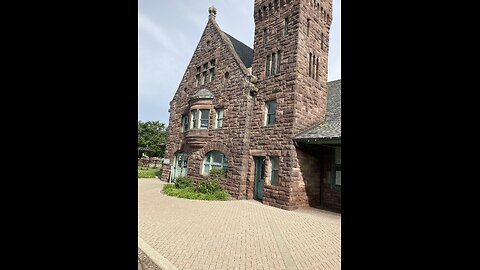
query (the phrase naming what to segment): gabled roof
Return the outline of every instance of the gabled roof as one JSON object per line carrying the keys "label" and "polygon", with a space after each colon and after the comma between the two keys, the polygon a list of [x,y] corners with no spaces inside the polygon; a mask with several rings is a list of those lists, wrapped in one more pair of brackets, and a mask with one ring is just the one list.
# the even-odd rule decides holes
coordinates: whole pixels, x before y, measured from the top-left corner
{"label": "gabled roof", "polygon": [[341,80],[338,80],[327,83],[328,90],[326,120],[322,123],[314,125],[315,126],[309,128],[295,137],[295,141],[308,141],[314,139],[341,139]]}
{"label": "gabled roof", "polygon": [[250,68],[252,66],[253,60],[253,49],[252,49],[240,41],[236,39],[227,33],[223,32],[230,40],[237,54],[242,61],[246,68]]}

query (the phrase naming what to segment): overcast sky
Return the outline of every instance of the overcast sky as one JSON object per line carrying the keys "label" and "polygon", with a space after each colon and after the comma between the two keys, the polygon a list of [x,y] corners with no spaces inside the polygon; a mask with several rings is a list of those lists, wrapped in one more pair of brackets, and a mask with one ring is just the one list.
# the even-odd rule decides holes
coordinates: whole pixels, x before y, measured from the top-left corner
{"label": "overcast sky", "polygon": [[[252,48],[254,31],[253,8],[254,0],[138,0],[138,120],[147,121],[159,121],[168,125],[169,113],[169,103],[172,99],[186,70],[188,64],[199,41],[208,20],[208,8],[213,4],[217,9],[216,20],[221,29]],[[333,19],[330,36],[329,64],[328,81],[341,79],[341,52],[340,48],[341,40],[340,35],[341,23],[341,0],[333,0]]]}

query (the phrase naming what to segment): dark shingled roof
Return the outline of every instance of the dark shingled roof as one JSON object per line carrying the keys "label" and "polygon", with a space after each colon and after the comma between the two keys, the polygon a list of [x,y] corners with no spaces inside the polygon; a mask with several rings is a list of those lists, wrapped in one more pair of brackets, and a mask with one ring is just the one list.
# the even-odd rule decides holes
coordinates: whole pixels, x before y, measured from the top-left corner
{"label": "dark shingled roof", "polygon": [[253,49],[252,49],[243,43],[231,36],[225,32],[223,32],[230,40],[237,54],[244,64],[246,68],[250,68],[252,66],[253,60]]}
{"label": "dark shingled roof", "polygon": [[295,137],[295,140],[302,141],[313,139],[341,139],[341,80],[338,80],[327,83],[328,90],[327,105],[326,121],[323,123],[314,125],[314,126],[309,128]]}

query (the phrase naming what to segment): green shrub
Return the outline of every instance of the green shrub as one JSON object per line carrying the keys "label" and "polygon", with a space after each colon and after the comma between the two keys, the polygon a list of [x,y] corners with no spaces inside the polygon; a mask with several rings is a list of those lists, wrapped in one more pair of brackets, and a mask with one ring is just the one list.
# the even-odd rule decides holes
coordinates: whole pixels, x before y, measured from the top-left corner
{"label": "green shrub", "polygon": [[217,191],[212,194],[206,194],[211,196],[214,198],[211,200],[228,200],[229,196],[228,192],[224,191]]}
{"label": "green shrub", "polygon": [[165,184],[163,188],[163,192],[164,191],[170,190],[175,188],[174,185],[175,184]]}
{"label": "green shrub", "polygon": [[207,200],[224,200],[222,201],[228,200],[229,196],[227,192],[225,191],[217,191],[213,193],[209,193],[207,194],[196,192],[196,191],[194,187],[188,187],[181,189],[177,189],[174,184],[166,184],[163,188],[163,192],[168,195],[171,196],[188,199]]}
{"label": "green shrub", "polygon": [[219,182],[220,180],[225,178],[226,177],[226,173],[225,169],[221,168],[214,168],[210,170],[209,173],[208,179],[210,180],[214,180]]}
{"label": "green shrub", "polygon": [[208,179],[201,182],[199,184],[196,189],[197,192],[205,194],[212,194],[218,191],[224,191],[224,190],[217,181]]}
{"label": "green shrub", "polygon": [[186,176],[181,176],[183,177],[177,177],[174,182],[176,190],[177,189],[183,189],[189,187],[193,187],[193,182],[191,178]]}

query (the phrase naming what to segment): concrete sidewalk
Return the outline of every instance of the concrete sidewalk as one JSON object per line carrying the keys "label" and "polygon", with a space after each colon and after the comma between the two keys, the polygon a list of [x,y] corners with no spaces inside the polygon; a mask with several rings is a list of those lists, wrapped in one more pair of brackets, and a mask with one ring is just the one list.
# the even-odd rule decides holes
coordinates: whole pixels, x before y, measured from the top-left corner
{"label": "concrete sidewalk", "polygon": [[312,209],[304,209],[296,211],[289,211],[267,206],[255,201],[245,200],[221,201],[205,201],[189,200],[166,196],[160,192],[164,183],[156,179],[138,179],[138,220],[139,238],[157,254],[179,269],[340,269],[341,261],[340,247],[341,237],[341,218],[339,214]]}

